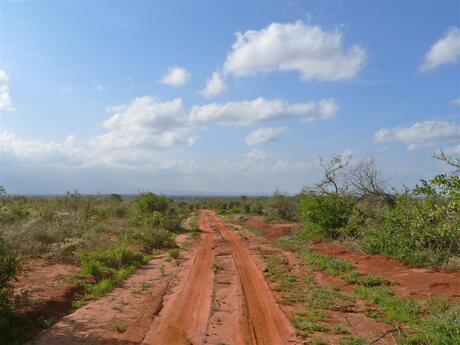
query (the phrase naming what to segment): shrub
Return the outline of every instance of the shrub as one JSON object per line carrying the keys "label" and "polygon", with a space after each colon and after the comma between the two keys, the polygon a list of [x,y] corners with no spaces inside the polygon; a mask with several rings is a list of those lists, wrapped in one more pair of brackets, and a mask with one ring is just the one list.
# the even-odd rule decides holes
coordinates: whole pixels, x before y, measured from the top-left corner
{"label": "shrub", "polygon": [[264,212],[269,219],[275,219],[279,218],[285,220],[294,220],[296,216],[297,212],[297,202],[294,197],[290,197],[281,193],[276,191],[272,197],[268,200]]}
{"label": "shrub", "polygon": [[169,252],[170,257],[174,259],[178,259],[180,255],[180,249],[178,248],[172,248],[174,249],[170,249]]}
{"label": "shrub", "polygon": [[163,230],[147,230],[145,231],[139,231],[132,233],[131,237],[137,242],[146,247],[146,249],[150,250],[154,249],[171,248],[176,246],[174,239],[171,233],[167,231]]}
{"label": "shrub", "polygon": [[339,236],[341,228],[346,225],[353,211],[355,204],[355,202],[349,197],[337,194],[319,195],[311,193],[305,193],[300,202],[300,213],[307,225],[311,224],[320,228],[328,237],[335,238]]}
{"label": "shrub", "polygon": [[6,317],[8,313],[10,305],[10,300],[9,300],[11,291],[10,280],[13,276],[14,277],[18,269],[18,258],[11,247],[6,241],[0,233],[0,324],[0,328],[6,325],[8,321]]}
{"label": "shrub", "polygon": [[415,266],[445,266],[449,264],[450,259],[460,255],[460,213],[454,210],[456,200],[449,198],[441,198],[437,200],[429,196],[421,200],[411,195],[405,195],[397,198],[394,207],[383,207],[373,220],[373,224],[366,229],[363,229],[360,235],[363,249],[371,253],[382,254],[394,257]]}
{"label": "shrub", "polygon": [[160,196],[153,193],[145,193],[138,196],[135,200],[133,204],[134,222],[138,225],[142,225],[148,227],[159,227],[171,231],[179,231],[181,227],[182,217],[173,201],[164,196]]}
{"label": "shrub", "polygon": [[116,247],[99,253],[85,253],[81,255],[82,272],[98,278],[100,278],[105,275],[111,270],[118,270],[125,267],[138,266],[144,263],[144,256],[142,253],[138,252],[133,249],[123,245],[120,245]]}

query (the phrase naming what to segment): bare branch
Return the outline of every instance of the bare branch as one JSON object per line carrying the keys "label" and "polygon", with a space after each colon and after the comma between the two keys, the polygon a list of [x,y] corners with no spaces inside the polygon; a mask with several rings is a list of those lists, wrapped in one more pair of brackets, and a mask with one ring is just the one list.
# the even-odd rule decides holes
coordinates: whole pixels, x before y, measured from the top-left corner
{"label": "bare branch", "polygon": [[388,191],[387,181],[386,181],[381,178],[375,164],[375,160],[372,158],[367,158],[362,160],[356,165],[350,169],[347,175],[347,184],[354,194],[361,199],[366,199],[371,197],[377,200],[383,201],[390,205],[394,205],[395,201],[395,196]]}
{"label": "bare branch", "polygon": [[331,159],[325,160],[319,155],[319,163],[323,170],[323,177],[320,183],[314,185],[313,191],[318,192],[322,194],[338,193],[344,191],[344,186],[341,186],[341,181],[340,181],[344,174],[343,175],[344,170],[348,165],[350,161],[350,158],[344,158],[339,155],[334,155]]}
{"label": "bare branch", "polygon": [[446,154],[442,149],[439,153],[434,153],[433,156],[434,159],[439,160],[445,163],[454,169],[453,173],[460,173],[460,158],[456,157],[451,157]]}

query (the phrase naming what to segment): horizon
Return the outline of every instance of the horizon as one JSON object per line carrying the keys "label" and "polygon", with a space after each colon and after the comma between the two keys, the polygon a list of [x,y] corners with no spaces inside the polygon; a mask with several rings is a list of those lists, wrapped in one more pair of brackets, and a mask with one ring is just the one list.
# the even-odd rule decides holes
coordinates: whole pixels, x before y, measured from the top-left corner
{"label": "horizon", "polygon": [[192,2],[162,2],[0,2],[0,184],[11,195],[58,195],[75,189],[86,195],[117,193],[133,195],[141,191],[180,193],[184,195],[270,195],[276,190],[292,195],[316,181],[321,174],[318,157],[328,158],[335,154],[358,161],[367,157],[374,157],[382,177],[394,186],[409,185],[446,171],[446,167],[431,156],[441,150],[458,158],[460,151],[460,3],[456,1],[434,2],[242,2],[206,3]]}

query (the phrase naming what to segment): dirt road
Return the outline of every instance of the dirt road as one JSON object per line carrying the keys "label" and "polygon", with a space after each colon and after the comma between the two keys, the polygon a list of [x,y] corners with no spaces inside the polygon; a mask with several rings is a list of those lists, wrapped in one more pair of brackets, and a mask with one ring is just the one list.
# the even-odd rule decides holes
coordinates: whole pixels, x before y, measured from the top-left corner
{"label": "dirt road", "polygon": [[[223,220],[210,211],[203,211],[201,215],[202,241],[197,255],[188,275],[166,302],[162,311],[152,325],[151,329],[144,340],[143,345],[161,345],[166,344],[175,345],[217,343],[257,345],[286,344],[295,334],[294,330],[276,302],[261,272],[257,267],[246,245]],[[227,256],[231,255],[231,265],[235,268],[225,279],[225,293],[219,294],[223,288],[216,279],[217,271],[226,269],[216,262],[216,256]],[[219,312],[223,315],[214,321],[213,314]],[[225,310],[221,308],[224,304],[231,307]],[[215,252],[219,240],[219,253]],[[237,309],[231,306],[242,306]]]}
{"label": "dirt road", "polygon": [[155,259],[130,277],[121,285],[105,296],[88,304],[63,318],[38,336],[31,344],[44,345],[64,344],[71,345],[89,344],[94,345],[187,345],[191,344],[274,345],[292,344],[296,333],[273,296],[248,246],[232,227],[211,211],[203,211],[200,216],[201,240],[195,240],[180,240],[181,258],[177,261],[173,261],[164,256]]}

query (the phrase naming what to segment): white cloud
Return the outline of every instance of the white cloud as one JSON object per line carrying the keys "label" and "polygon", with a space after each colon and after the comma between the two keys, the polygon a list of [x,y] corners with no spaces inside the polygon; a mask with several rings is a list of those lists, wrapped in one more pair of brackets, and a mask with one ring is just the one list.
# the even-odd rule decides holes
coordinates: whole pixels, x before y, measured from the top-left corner
{"label": "white cloud", "polygon": [[286,118],[298,118],[307,122],[319,119],[326,119],[334,117],[339,108],[336,102],[332,99],[323,99],[319,101],[312,101],[304,103],[300,103],[290,104],[282,100],[268,100],[260,97],[253,100],[247,101],[239,101],[222,104],[213,103],[201,106],[196,106],[191,109],[189,117],[189,121],[193,123],[207,123],[214,122],[223,124],[250,125]]}
{"label": "white cloud", "polygon": [[270,142],[276,141],[280,139],[283,133],[285,133],[287,129],[285,127],[273,128],[260,128],[248,134],[245,139],[245,143],[248,145],[257,145]]}
{"label": "white cloud", "polygon": [[[197,132],[203,130],[202,124],[223,123],[233,125],[247,125],[287,118],[298,118],[305,121],[333,117],[338,108],[334,101],[330,99],[296,104],[290,104],[284,101],[259,99],[221,104],[212,104],[185,109],[181,98],[163,101],[150,96],[136,97],[129,102],[107,108],[109,115],[102,125],[103,129],[102,133],[77,143],[74,136],[70,136],[61,142],[20,138],[9,132],[0,133],[0,158],[5,161],[10,160],[46,166],[97,168],[112,168],[141,171],[152,171],[163,170],[190,171],[196,166],[188,150],[198,139]],[[237,163],[242,165],[242,171],[266,168],[273,170],[285,170],[289,165],[268,157],[265,153],[259,150],[252,150]],[[263,128],[248,136],[247,142],[254,144],[276,140],[284,132],[285,128]]]}
{"label": "white cloud", "polygon": [[70,135],[62,142],[55,142],[40,140],[26,140],[21,138],[10,132],[2,132],[0,135],[0,153],[31,161],[38,161],[44,163],[56,165],[78,165],[82,163],[81,151],[76,146],[76,139],[74,135]]}
{"label": "white cloud", "polygon": [[178,87],[183,86],[187,83],[191,76],[191,75],[186,69],[179,67],[175,66],[168,69],[166,73],[160,81],[162,83],[171,86]]}
{"label": "white cloud", "polygon": [[221,74],[222,73],[214,72],[211,78],[207,80],[207,83],[204,89],[199,92],[204,96],[204,97],[209,98],[215,97],[223,93],[227,90],[227,87],[225,83]]}
{"label": "white cloud", "polygon": [[107,109],[113,115],[102,124],[108,131],[92,140],[94,145],[109,149],[117,149],[127,147],[169,147],[181,142],[184,136],[189,132],[189,128],[184,126],[186,119],[186,115],[182,105],[182,99],[178,98],[170,101],[160,101],[150,96],[137,97],[128,104],[124,104]]}
{"label": "white cloud", "polygon": [[12,104],[12,99],[10,94],[9,85],[9,77],[5,70],[1,69],[0,70],[0,111],[13,111],[15,110]]}
{"label": "white cloud", "polygon": [[227,56],[224,66],[224,75],[244,76],[251,75],[261,72],[267,72],[275,70],[286,71],[296,71],[300,73],[300,78],[304,80],[326,80],[330,81],[351,79],[361,70],[365,63],[366,57],[366,50],[358,45],[353,45],[348,48],[344,48],[343,34],[337,30],[330,32],[323,31],[321,27],[308,25],[301,21],[289,23],[273,23],[259,31],[251,30],[236,34],[236,40]]}
{"label": "white cloud", "polygon": [[424,62],[420,67],[420,71],[425,71],[434,69],[441,65],[446,64],[455,64],[459,62],[460,58],[460,29],[456,27],[451,27],[444,36],[432,45],[429,51],[425,56]]}
{"label": "white cloud", "polygon": [[383,128],[376,132],[374,136],[374,142],[381,143],[398,142],[407,145],[407,149],[412,150],[421,147],[430,147],[437,143],[445,141],[460,140],[460,125],[455,123],[444,121],[426,121],[424,122],[416,123],[408,127],[402,127],[391,129]]}
{"label": "white cloud", "polygon": [[460,98],[455,99],[451,100],[450,104],[451,103],[453,105],[455,105],[460,106]]}

